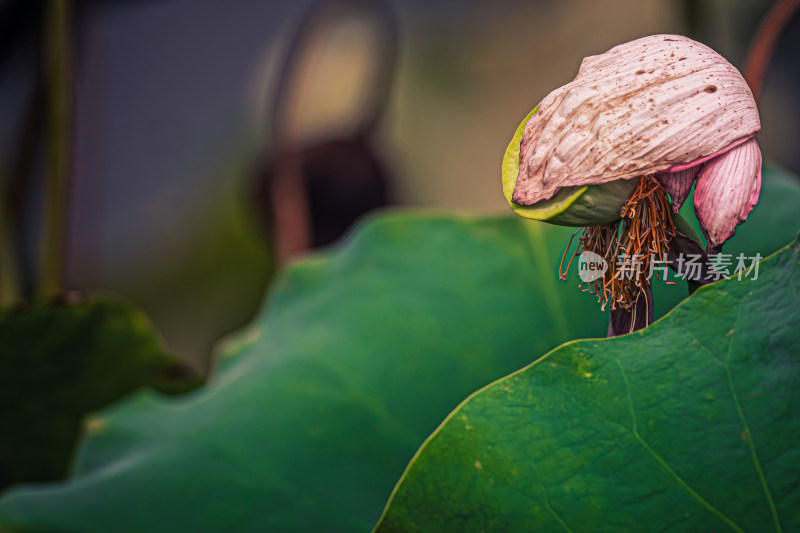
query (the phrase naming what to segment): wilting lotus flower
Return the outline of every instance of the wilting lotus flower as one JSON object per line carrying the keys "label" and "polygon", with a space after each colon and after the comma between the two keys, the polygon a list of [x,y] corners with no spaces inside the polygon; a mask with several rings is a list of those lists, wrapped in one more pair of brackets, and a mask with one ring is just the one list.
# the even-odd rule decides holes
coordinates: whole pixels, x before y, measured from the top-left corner
{"label": "wilting lotus flower", "polygon": [[[564,225],[589,226],[581,239],[581,248],[605,254],[614,245],[628,253],[668,253],[668,243],[681,234],[672,226],[669,205],[676,214],[696,181],[694,207],[711,253],[716,253],[755,206],[760,188],[761,154],[754,136],[761,126],[753,95],[739,71],[709,47],[679,35],[654,35],[620,45],[600,55],[585,58],[575,79],[547,95],[521,125],[505,154],[503,170],[504,193],[512,208],[522,216]],[[603,301],[630,311],[644,290],[619,299],[615,293]],[[608,292],[608,283],[598,289]]]}

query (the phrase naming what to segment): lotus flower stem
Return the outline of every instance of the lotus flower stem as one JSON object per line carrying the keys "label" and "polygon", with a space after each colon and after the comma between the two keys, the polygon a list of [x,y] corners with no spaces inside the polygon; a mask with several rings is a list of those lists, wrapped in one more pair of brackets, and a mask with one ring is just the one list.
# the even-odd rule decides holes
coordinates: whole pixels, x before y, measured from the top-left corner
{"label": "lotus flower stem", "polygon": [[754,38],[747,56],[743,70],[743,74],[752,91],[754,97],[757,101],[760,94],[765,72],[773,52],[776,41],[784,28],[800,5],[800,0],[779,0],[773,6],[763,20]]}
{"label": "lotus flower stem", "polygon": [[0,158],[0,306],[12,304],[18,300],[20,295],[19,286],[19,281],[16,270],[17,266],[17,259],[12,238],[12,227],[9,209],[10,204],[6,190],[7,182],[4,165],[5,161]]}
{"label": "lotus flower stem", "polygon": [[[582,281],[579,285],[579,290],[596,295],[603,311],[608,307],[613,311],[620,309],[630,312],[640,304],[648,304],[651,298],[649,294],[650,278],[654,260],[663,260],[668,254],[670,240],[677,234],[670,214],[671,206],[665,189],[653,175],[640,177],[636,189],[620,210],[621,219],[609,224],[585,227],[577,245],[564,269],[564,264],[577,231],[570,238],[559,267],[559,279],[566,280],[571,266],[576,256],[583,252],[591,252],[605,259],[607,269],[602,277],[589,281]],[[653,318],[649,313],[645,313],[644,324],[630,324],[630,331],[649,325]],[[635,268],[627,270],[625,266],[628,259],[635,259],[637,263]]]}
{"label": "lotus flower stem", "polygon": [[71,39],[70,35],[71,3],[67,0],[51,0],[48,4],[45,31],[45,68],[48,87],[47,114],[47,180],[45,198],[45,218],[42,231],[38,288],[39,295],[47,296],[55,293],[63,286],[64,257],[70,186],[69,166],[72,140],[71,135],[72,105],[71,98]]}

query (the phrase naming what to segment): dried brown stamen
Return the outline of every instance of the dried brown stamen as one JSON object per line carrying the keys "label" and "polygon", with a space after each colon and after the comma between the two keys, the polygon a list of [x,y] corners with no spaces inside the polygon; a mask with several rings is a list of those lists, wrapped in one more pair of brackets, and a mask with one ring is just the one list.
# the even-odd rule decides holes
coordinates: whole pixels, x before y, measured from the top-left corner
{"label": "dried brown stamen", "polygon": [[605,260],[607,269],[602,277],[591,281],[582,281],[578,289],[597,296],[603,310],[610,305],[611,310],[620,309],[631,310],[642,297],[647,298],[645,289],[650,283],[650,278],[655,269],[654,261],[662,261],[666,258],[669,240],[676,234],[670,213],[670,201],[662,185],[651,175],[641,176],[636,188],[621,210],[621,219],[611,224],[585,227],[577,245],[565,269],[564,263],[572,243],[573,235],[563,256],[559,270],[559,279],[565,280],[575,257],[585,251],[593,252]]}

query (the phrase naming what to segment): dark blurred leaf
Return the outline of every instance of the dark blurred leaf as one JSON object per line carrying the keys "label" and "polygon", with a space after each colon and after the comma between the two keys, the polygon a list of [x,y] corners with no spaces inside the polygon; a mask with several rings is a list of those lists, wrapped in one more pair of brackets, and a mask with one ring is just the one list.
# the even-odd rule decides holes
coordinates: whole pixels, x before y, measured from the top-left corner
{"label": "dark blurred leaf", "polygon": [[622,338],[574,342],[553,351],[526,368],[484,388],[459,407],[424,445],[409,467],[389,505],[377,532],[518,531],[781,531],[800,531],[800,395],[796,394],[800,370],[800,241],[795,242],[761,265],[757,280],[735,278],[699,289],[696,294],[650,328]]}
{"label": "dark blurred leaf", "polygon": [[167,392],[183,392],[199,384],[199,378],[176,360],[164,354],[160,341],[144,314],[117,300],[73,305],[40,303],[23,310],[0,310],[0,484],[0,488],[14,482],[57,479],[66,475],[82,418],[85,414],[102,408],[145,384]]}

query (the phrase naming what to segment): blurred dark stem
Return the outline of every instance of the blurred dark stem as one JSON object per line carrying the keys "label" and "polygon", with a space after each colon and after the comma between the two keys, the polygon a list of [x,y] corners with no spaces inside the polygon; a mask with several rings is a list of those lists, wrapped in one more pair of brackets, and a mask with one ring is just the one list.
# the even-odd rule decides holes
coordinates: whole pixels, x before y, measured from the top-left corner
{"label": "blurred dark stem", "polygon": [[[308,249],[327,245],[338,239],[357,218],[369,211],[389,204],[388,175],[379,153],[374,149],[372,139],[388,102],[396,65],[398,30],[396,17],[386,0],[316,0],[305,13],[291,38],[285,58],[278,74],[278,84],[270,107],[269,130],[271,147],[257,176],[255,184],[255,204],[265,230],[274,242],[276,261],[279,265]],[[337,4],[353,8],[362,16],[367,16],[377,30],[377,62],[375,72],[369,83],[367,97],[361,106],[353,132],[327,136],[307,145],[293,138],[288,115],[297,65],[313,35],[333,20],[328,9]]]}
{"label": "blurred dark stem", "polygon": [[312,239],[311,216],[309,212],[308,194],[303,176],[303,164],[301,154],[296,150],[289,148],[283,150],[274,163],[274,175],[272,179],[273,216],[274,232],[276,236],[275,249],[275,256],[278,264],[284,264],[292,257],[312,247]]}
{"label": "blurred dark stem", "polygon": [[67,217],[67,209],[70,201],[69,188],[69,169],[70,165],[72,105],[71,74],[72,43],[70,37],[71,17],[71,2],[67,0],[50,0],[45,12],[44,29],[43,71],[47,94],[46,99],[46,168],[47,176],[45,188],[41,249],[37,295],[48,296],[54,294],[62,287]]}
{"label": "blurred dark stem", "polygon": [[8,179],[8,174],[5,168],[6,161],[0,153],[0,306],[10,305],[19,299],[19,281],[17,275],[16,255],[14,248],[14,244],[11,239],[13,234],[9,212],[9,204],[7,191]]}
{"label": "blurred dark stem", "polygon": [[[34,88],[29,95],[16,137],[17,141],[13,146],[14,158],[9,161],[8,173],[6,177],[6,203],[3,207],[5,217],[8,243],[16,273],[16,294],[21,299],[28,300],[32,299],[35,282],[33,264],[25,249],[25,209],[31,205],[30,201],[34,171],[39,152],[42,132],[42,122],[44,115],[44,85],[41,73],[37,72],[34,82]],[[36,54],[37,61],[41,55],[41,51],[37,45]]]}
{"label": "blurred dark stem", "polygon": [[774,48],[778,38],[800,5],[800,0],[778,0],[763,19],[757,32],[753,39],[745,61],[743,70],[744,76],[750,87],[756,100],[758,100],[766,71],[772,57]]}

